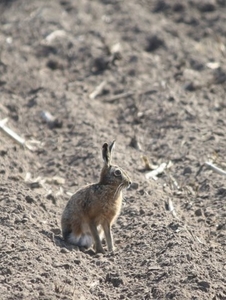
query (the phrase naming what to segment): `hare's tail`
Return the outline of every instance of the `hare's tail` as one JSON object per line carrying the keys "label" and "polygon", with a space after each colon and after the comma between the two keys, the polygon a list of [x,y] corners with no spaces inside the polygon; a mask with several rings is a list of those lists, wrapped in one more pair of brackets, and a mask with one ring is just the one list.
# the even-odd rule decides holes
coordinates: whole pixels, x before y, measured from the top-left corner
{"label": "hare's tail", "polygon": [[[72,244],[74,244],[80,247],[84,247],[89,248],[93,245],[93,238],[90,232],[87,232],[82,234],[78,236],[76,236],[72,231],[68,237],[68,241]],[[99,225],[98,227],[98,231],[101,241],[103,238],[103,231],[101,227]]]}
{"label": "hare's tail", "polygon": [[[93,245],[94,241],[91,233],[87,224],[83,224],[82,228],[83,227],[81,232],[76,234],[77,233],[73,231],[71,227],[71,225],[65,224],[63,221],[62,224],[62,233],[64,240],[70,243],[79,247],[82,247],[89,248]],[[99,224],[98,228],[98,232],[101,240],[103,239],[103,230],[101,226]]]}
{"label": "hare's tail", "polygon": [[89,233],[80,235],[81,236],[77,236],[75,235],[71,232],[68,237],[67,239],[69,243],[73,244],[80,247],[90,248],[91,247],[93,243],[93,239],[91,235]]}

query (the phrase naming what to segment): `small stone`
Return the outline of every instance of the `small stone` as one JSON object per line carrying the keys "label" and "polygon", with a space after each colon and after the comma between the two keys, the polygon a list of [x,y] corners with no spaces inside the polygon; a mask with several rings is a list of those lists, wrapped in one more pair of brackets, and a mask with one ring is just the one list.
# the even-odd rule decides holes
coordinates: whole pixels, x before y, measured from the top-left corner
{"label": "small stone", "polygon": [[30,204],[35,202],[34,199],[30,196],[28,194],[25,198],[26,202]]}
{"label": "small stone", "polygon": [[28,222],[30,220],[28,218],[24,217],[21,222],[24,224]]}
{"label": "small stone", "polygon": [[150,36],[147,40],[147,44],[145,48],[146,51],[148,52],[152,52],[156,50],[161,47],[165,47],[165,43],[163,39],[158,36],[154,34],[155,35]]}
{"label": "small stone", "polygon": [[136,136],[135,136],[133,137],[132,137],[130,142],[130,146],[138,150],[141,150],[142,149],[140,144]]}
{"label": "small stone", "polygon": [[115,287],[119,287],[122,284],[124,283],[121,277],[117,274],[112,273],[108,273],[106,276],[105,282],[109,282],[113,284],[112,285]]}
{"label": "small stone", "polygon": [[210,289],[210,284],[208,282],[204,281],[199,281],[198,284],[199,288],[204,291],[207,292],[208,292],[209,287]]}
{"label": "small stone", "polygon": [[55,199],[54,195],[50,194],[48,194],[46,198],[49,200],[51,200],[53,204],[56,204],[56,197]]}
{"label": "small stone", "polygon": [[60,235],[61,234],[61,230],[58,228],[52,228],[51,231],[56,235]]}
{"label": "small stone", "polygon": [[81,260],[77,259],[76,260],[75,258],[74,263],[78,265],[81,263]]}
{"label": "small stone", "polygon": [[195,84],[192,82],[189,82],[185,83],[183,87],[185,91],[186,90],[191,92],[196,90]]}
{"label": "small stone", "polygon": [[139,186],[139,184],[134,182],[130,185],[129,189],[132,189],[137,190]]}
{"label": "small stone", "polygon": [[139,213],[140,211],[140,215],[144,215],[145,213],[145,212],[141,207]]}
{"label": "small stone", "polygon": [[66,263],[67,264],[64,264],[61,266],[67,270],[71,268],[71,265]]}
{"label": "small stone", "polygon": [[204,3],[200,3],[198,7],[198,9],[202,12],[212,12],[216,10],[216,6],[215,3],[214,3],[211,1],[208,2],[208,1]]}
{"label": "small stone", "polygon": [[65,254],[70,252],[69,251],[69,250],[65,248],[61,248],[60,252]]}
{"label": "small stone", "polygon": [[221,229],[226,230],[226,224],[218,224],[216,229],[219,230],[223,230]]}
{"label": "small stone", "polygon": [[183,175],[189,175],[193,172],[192,171],[190,167],[186,167],[185,169],[184,167]]}
{"label": "small stone", "polygon": [[202,209],[200,208],[196,210],[195,213],[196,216],[202,216],[203,214],[202,213]]}
{"label": "small stone", "polygon": [[103,257],[103,253],[96,253],[95,256],[97,258],[102,258]]}

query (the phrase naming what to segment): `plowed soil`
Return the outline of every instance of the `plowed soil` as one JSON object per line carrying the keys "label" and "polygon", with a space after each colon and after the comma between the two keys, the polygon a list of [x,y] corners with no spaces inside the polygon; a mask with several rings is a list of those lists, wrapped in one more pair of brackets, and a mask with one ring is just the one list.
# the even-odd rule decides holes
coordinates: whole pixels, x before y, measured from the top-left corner
{"label": "plowed soil", "polygon": [[[1,0],[0,8],[0,120],[8,118],[6,126],[23,138],[22,146],[0,129],[0,299],[86,299],[206,299],[221,300],[226,299],[226,184],[224,173],[219,174],[205,163],[210,162],[222,170],[226,170],[226,66],[226,4],[224,0],[209,1],[147,0],[138,1],[102,0],[47,0]],[[112,229],[117,249],[114,253],[99,254],[66,244],[61,236],[60,221],[62,212],[71,195],[83,185],[98,181],[102,164],[101,151],[102,143],[116,140],[113,161],[127,171],[134,183],[125,191],[122,212]],[[154,178],[147,179],[148,168],[141,157],[149,159],[151,169],[165,163],[168,167]],[[101,85],[100,93],[92,94]],[[53,116],[53,120],[48,119],[48,113]]]}

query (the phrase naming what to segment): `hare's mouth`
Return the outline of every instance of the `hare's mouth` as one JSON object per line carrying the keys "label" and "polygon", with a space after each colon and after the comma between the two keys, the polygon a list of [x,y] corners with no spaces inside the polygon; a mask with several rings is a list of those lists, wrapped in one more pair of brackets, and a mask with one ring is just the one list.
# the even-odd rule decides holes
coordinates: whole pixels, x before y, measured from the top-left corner
{"label": "hare's mouth", "polygon": [[132,183],[131,181],[127,182],[126,181],[125,187],[126,185],[126,189],[129,189]]}

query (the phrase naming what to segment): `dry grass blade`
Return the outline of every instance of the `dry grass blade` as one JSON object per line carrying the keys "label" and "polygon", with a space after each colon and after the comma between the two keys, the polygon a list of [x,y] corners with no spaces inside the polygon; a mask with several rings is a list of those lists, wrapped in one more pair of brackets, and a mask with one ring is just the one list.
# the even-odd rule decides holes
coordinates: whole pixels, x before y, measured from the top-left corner
{"label": "dry grass blade", "polygon": [[66,192],[66,196],[67,195],[71,197],[73,194],[72,192]]}
{"label": "dry grass blade", "polygon": [[105,80],[101,82],[89,96],[90,99],[94,99],[103,92],[104,87],[105,87],[107,82]]}
{"label": "dry grass blade", "polygon": [[3,131],[15,141],[22,146],[25,146],[25,139],[22,138],[16,133],[8,127],[6,125],[7,121],[8,123],[8,118],[6,118],[0,121],[0,127],[2,130]]}
{"label": "dry grass blade", "polygon": [[205,165],[209,166],[209,167],[217,173],[221,175],[222,175],[226,176],[226,171],[225,171],[220,168],[216,166],[211,162],[205,162]]}
{"label": "dry grass blade", "polygon": [[[36,140],[28,140],[30,141],[25,141],[25,142],[24,146],[31,151],[35,151],[43,145],[41,145],[42,143]],[[34,146],[35,145],[37,146]]]}
{"label": "dry grass blade", "polygon": [[59,190],[60,191],[56,192],[56,197],[63,195],[64,191],[62,187],[60,186]]}
{"label": "dry grass blade", "polygon": [[45,182],[49,184],[64,185],[65,183],[65,178],[63,178],[58,176],[54,176],[50,178],[45,178]]}
{"label": "dry grass blade", "polygon": [[46,191],[47,189],[45,185],[45,179],[43,177],[39,176],[35,178],[32,178],[32,176],[30,172],[27,172],[25,176],[24,180],[26,183],[27,184],[32,188],[36,188],[41,187],[45,189]]}
{"label": "dry grass blade", "polygon": [[169,211],[170,212],[171,212],[173,216],[179,220],[179,218],[177,216],[175,209],[171,200],[172,199],[169,199],[167,204],[167,208]]}
{"label": "dry grass blade", "polygon": [[59,39],[64,38],[66,35],[67,37],[67,35],[66,31],[62,30],[56,30],[52,32],[45,38],[45,41],[49,44],[51,44],[54,40],[58,38]]}
{"label": "dry grass blade", "polygon": [[168,209],[170,212],[174,211],[174,207],[172,202],[170,198],[168,201]]}
{"label": "dry grass blade", "polygon": [[139,96],[147,94],[151,94],[156,93],[156,90],[150,89],[152,90],[147,90],[142,92],[138,92],[130,91],[122,93],[115,95],[114,95],[108,99],[107,99],[103,102],[113,103],[118,100],[122,98],[130,97],[131,96],[135,94],[139,95]]}
{"label": "dry grass blade", "polygon": [[169,177],[173,184],[176,188],[178,191],[181,187],[180,186],[174,177],[170,174],[169,173]]}
{"label": "dry grass blade", "polygon": [[122,93],[119,94],[115,95],[114,95],[108,99],[104,100],[106,101],[104,102],[113,103],[118,100],[122,98],[125,98],[133,95],[135,92],[126,92]]}
{"label": "dry grass blade", "polygon": [[0,129],[3,131],[10,137],[15,141],[21,146],[25,147],[31,151],[35,151],[37,149],[31,144],[40,144],[40,142],[34,140],[28,141],[21,137],[11,129],[7,126],[6,125],[8,118],[6,118],[0,121]]}
{"label": "dry grass blade", "polygon": [[147,170],[154,170],[158,168],[158,165],[154,165],[151,163],[150,162],[147,156],[146,155],[142,155],[144,156],[141,156],[141,158],[144,164],[144,168]]}

